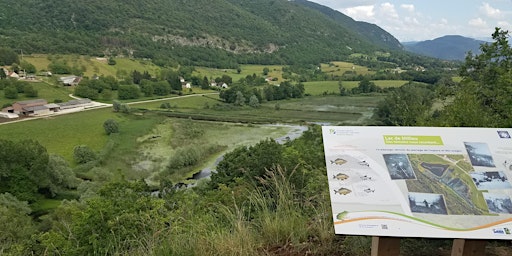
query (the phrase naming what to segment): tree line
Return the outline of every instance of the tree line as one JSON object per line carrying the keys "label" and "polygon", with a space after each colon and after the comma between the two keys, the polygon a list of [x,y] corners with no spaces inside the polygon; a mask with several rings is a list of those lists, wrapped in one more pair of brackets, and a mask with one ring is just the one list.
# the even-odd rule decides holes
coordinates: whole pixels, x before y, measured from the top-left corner
{"label": "tree line", "polygon": [[492,35],[494,42],[480,45],[481,53],[476,55],[469,53],[458,72],[463,81],[456,83],[450,78],[439,79],[435,86],[404,86],[395,90],[388,95],[384,101],[380,103],[375,113],[381,123],[387,125],[413,126],[417,125],[432,126],[449,126],[464,127],[468,126],[481,127],[510,127],[511,122],[512,97],[510,91],[510,85],[512,81],[512,52],[509,41],[510,36],[508,31],[497,28]]}

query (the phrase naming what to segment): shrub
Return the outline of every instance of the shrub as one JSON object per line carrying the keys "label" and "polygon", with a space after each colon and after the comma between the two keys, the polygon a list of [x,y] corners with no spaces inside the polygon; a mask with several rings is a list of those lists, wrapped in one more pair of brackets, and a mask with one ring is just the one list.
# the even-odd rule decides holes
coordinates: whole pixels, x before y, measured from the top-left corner
{"label": "shrub", "polygon": [[96,155],[93,151],[92,149],[85,145],[79,145],[75,147],[73,153],[73,157],[76,163],[78,164],[82,164],[96,160]]}
{"label": "shrub", "polygon": [[113,133],[118,133],[119,131],[119,126],[118,122],[113,119],[107,119],[103,124],[103,126],[107,135],[109,135]]}
{"label": "shrub", "polygon": [[18,92],[15,86],[9,86],[4,89],[4,94],[5,98],[10,99],[17,99],[18,97]]}
{"label": "shrub", "polygon": [[115,112],[119,112],[121,108],[121,102],[117,101],[113,101],[113,111]]}

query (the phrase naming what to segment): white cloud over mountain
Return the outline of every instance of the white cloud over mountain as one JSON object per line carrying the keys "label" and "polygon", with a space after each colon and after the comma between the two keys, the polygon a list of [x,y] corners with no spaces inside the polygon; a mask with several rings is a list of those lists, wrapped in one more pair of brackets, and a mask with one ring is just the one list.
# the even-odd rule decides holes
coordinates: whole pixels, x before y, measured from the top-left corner
{"label": "white cloud over mountain", "polygon": [[309,0],[339,11],[357,20],[376,24],[391,33],[401,41],[410,41],[431,39],[445,35],[456,34],[477,38],[488,38],[494,31],[494,27],[500,27],[506,30],[512,30],[512,26],[509,20],[512,15],[512,5],[510,0],[489,0],[485,1],[471,0],[437,0],[423,1],[401,0],[318,0]]}

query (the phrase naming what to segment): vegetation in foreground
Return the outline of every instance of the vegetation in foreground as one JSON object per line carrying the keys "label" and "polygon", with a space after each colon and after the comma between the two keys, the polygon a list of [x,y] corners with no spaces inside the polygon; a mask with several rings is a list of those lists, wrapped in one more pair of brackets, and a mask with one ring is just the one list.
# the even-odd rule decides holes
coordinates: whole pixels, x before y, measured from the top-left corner
{"label": "vegetation in foreground", "polygon": [[[326,192],[324,158],[319,126],[313,126],[300,138],[281,145],[272,140],[264,140],[255,145],[238,147],[226,154],[209,180],[203,181],[190,189],[174,181],[163,178],[157,187],[142,180],[130,180],[113,170],[109,172],[96,168],[101,159],[85,147],[77,147],[73,154],[77,166],[74,170],[61,158],[49,155],[45,147],[35,141],[0,141],[0,153],[4,163],[0,168],[0,207],[1,217],[0,252],[7,255],[44,254],[81,255],[86,254],[129,255],[262,255],[305,254],[326,255],[369,255],[369,238],[334,236]],[[506,32],[497,30],[494,36],[496,42],[482,47],[482,55],[469,56],[461,73],[462,82],[454,87],[423,85],[406,85],[390,92],[376,112],[380,122],[392,125],[410,125],[435,124],[455,126],[509,126],[509,94],[504,93],[511,78],[511,55]],[[406,255],[446,255],[450,244],[448,240],[407,239],[401,251]],[[489,243],[489,253],[506,255],[511,251],[507,242]],[[44,215],[34,209],[37,201],[41,209],[47,209],[51,198],[64,199],[58,207]],[[434,95],[452,98],[437,111],[432,108]],[[191,150],[182,155],[195,159],[200,152]],[[127,118],[141,118],[141,112],[135,111],[132,116],[121,115]],[[75,173],[89,173],[90,176],[83,175],[81,180],[76,179]],[[364,90],[375,88],[369,84],[358,89]],[[117,147],[113,143],[110,147],[113,153]],[[174,166],[185,163],[176,161]],[[468,102],[473,103],[471,108],[467,107]],[[117,131],[109,136],[118,136]]]}

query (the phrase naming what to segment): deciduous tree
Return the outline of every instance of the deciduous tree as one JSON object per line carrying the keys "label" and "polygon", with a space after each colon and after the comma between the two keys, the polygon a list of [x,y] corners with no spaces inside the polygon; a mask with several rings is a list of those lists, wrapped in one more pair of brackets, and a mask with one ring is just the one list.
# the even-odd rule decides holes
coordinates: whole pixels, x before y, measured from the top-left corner
{"label": "deciduous tree", "polygon": [[413,126],[418,125],[428,118],[432,105],[434,97],[434,92],[422,86],[416,85],[405,85],[396,89],[388,94],[385,99],[380,102],[379,103],[375,111],[378,120],[384,125],[401,126]]}
{"label": "deciduous tree", "polygon": [[441,123],[448,125],[475,126],[484,126],[491,127],[495,126],[508,127],[512,126],[512,80],[512,49],[509,42],[509,32],[497,28],[492,35],[494,42],[481,45],[481,54],[476,55],[468,54],[462,67],[460,74],[463,78],[456,93],[453,103],[446,107],[439,116]]}
{"label": "deciduous tree", "polygon": [[10,99],[17,99],[18,97],[18,91],[16,87],[12,85],[5,88],[4,89],[4,94],[5,98]]}
{"label": "deciduous tree", "polygon": [[83,145],[79,145],[75,147],[74,148],[73,153],[73,157],[76,163],[81,164],[83,164],[97,159],[97,157],[93,150],[88,147],[89,146]]}
{"label": "deciduous tree", "polygon": [[31,210],[27,203],[28,202],[19,201],[16,197],[9,193],[0,194],[0,253],[7,255],[27,255],[31,254],[29,248],[32,234],[35,233],[36,229],[30,216]]}
{"label": "deciduous tree", "polygon": [[119,131],[119,125],[117,121],[113,119],[107,119],[103,124],[104,129],[107,135],[109,135],[113,133],[118,133]]}
{"label": "deciduous tree", "polygon": [[32,140],[25,140],[17,142],[6,140],[0,140],[0,193],[7,192],[12,194],[22,201],[35,201],[38,193],[38,189],[45,189],[47,184],[43,181],[48,177],[47,168],[49,157],[45,148],[37,142]]}
{"label": "deciduous tree", "polygon": [[0,48],[0,66],[4,66],[13,64],[14,63],[20,63],[18,54],[12,50],[8,48]]}

